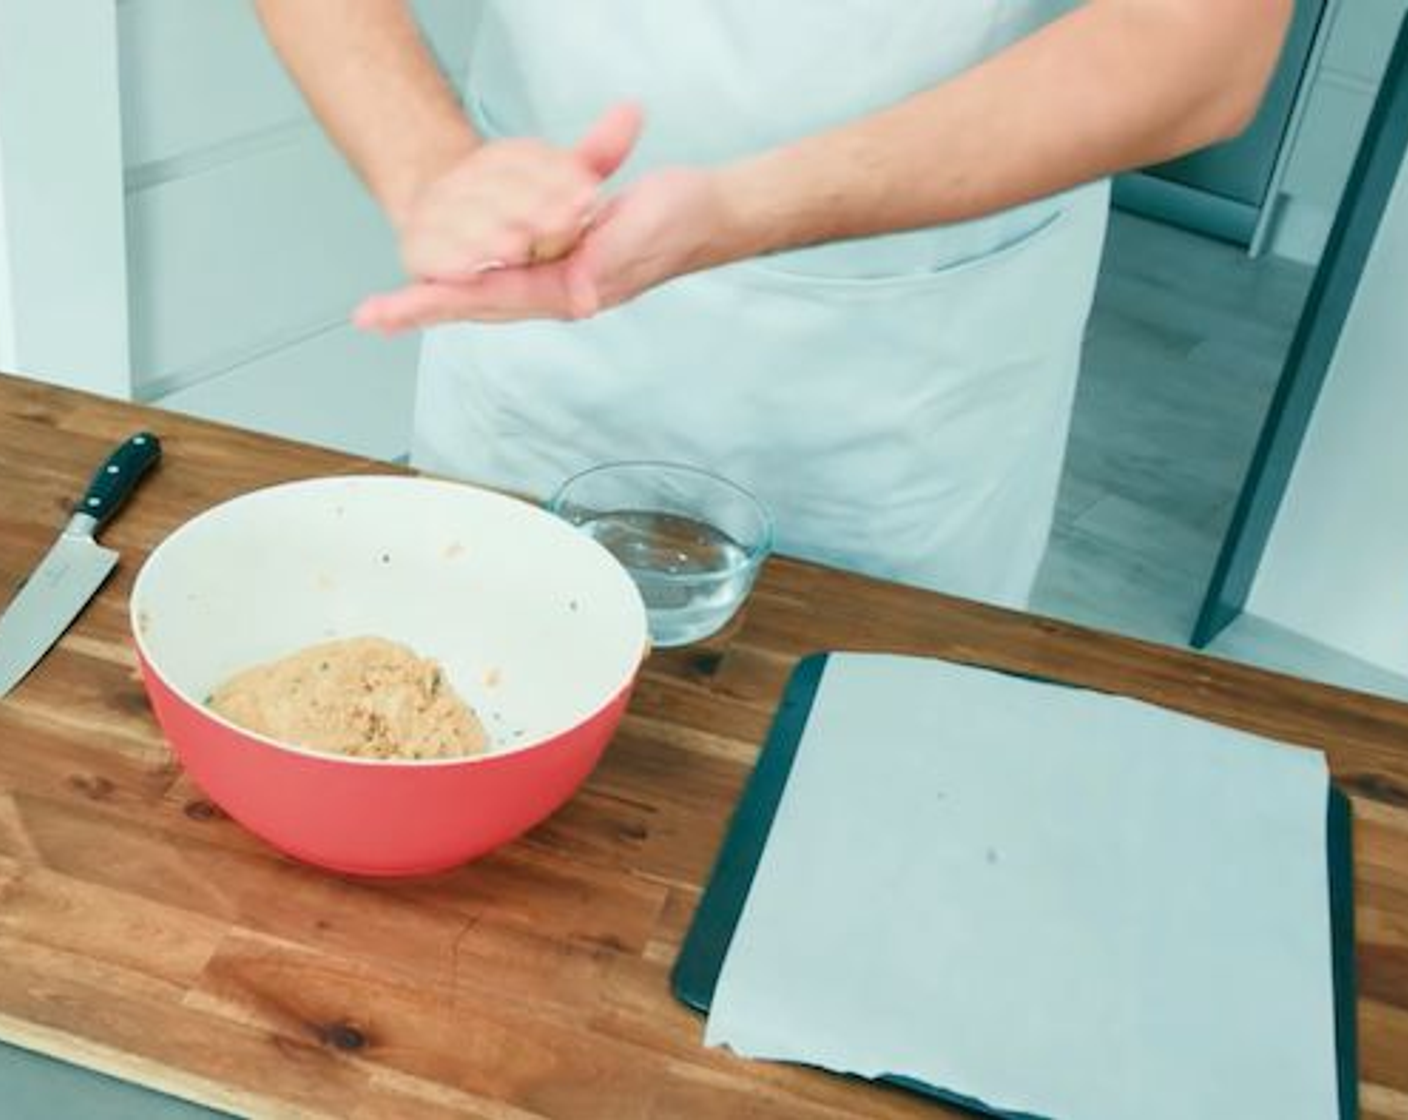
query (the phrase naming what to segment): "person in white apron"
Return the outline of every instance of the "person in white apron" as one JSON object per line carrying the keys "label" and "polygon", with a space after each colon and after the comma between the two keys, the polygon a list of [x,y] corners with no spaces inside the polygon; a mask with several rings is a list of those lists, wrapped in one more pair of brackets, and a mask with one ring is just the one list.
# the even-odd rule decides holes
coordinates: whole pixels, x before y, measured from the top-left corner
{"label": "person in white apron", "polygon": [[[1108,192],[1102,178],[978,219],[776,253],[678,277],[596,317],[579,321],[465,322],[437,326],[424,337],[412,461],[423,469],[542,496],[590,464],[622,459],[663,459],[708,467],[754,490],[774,513],[781,552],[999,604],[1025,604],[1050,532],[1087,316],[1101,252]],[[643,107],[646,130],[616,182],[624,184],[659,167],[724,164],[885,108],[995,56],[1074,6],[1038,0],[669,0],[487,0],[475,42],[464,100],[479,141],[527,136],[567,148],[604,108],[628,94]],[[280,0],[262,0],[263,15],[296,75],[309,87],[307,31],[280,25]],[[314,102],[359,165],[370,159],[348,116],[328,106],[328,81],[314,78]],[[945,151],[935,150],[913,160],[916,176],[943,174]]]}

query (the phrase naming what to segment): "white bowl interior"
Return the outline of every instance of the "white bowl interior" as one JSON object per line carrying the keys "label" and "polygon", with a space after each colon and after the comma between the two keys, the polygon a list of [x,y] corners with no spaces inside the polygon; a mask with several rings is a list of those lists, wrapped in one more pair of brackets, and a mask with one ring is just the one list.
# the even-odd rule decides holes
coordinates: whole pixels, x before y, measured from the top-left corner
{"label": "white bowl interior", "polygon": [[146,657],[167,682],[191,702],[202,703],[223,680],[245,668],[333,638],[373,635],[390,638],[440,662],[454,687],[479,712],[497,752],[524,746],[571,728],[595,712],[631,679],[647,646],[644,606],[631,579],[605,549],[544,510],[522,501],[455,483],[403,477],[359,476],[292,483],[254,492],[208,510],[178,529],[153,552],[139,574],[131,601],[134,632]]}

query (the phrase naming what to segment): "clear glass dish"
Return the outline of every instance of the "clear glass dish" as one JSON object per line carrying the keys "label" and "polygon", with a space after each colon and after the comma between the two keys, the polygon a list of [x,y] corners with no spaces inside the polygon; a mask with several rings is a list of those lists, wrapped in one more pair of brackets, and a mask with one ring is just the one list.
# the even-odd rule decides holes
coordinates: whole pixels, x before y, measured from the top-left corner
{"label": "clear glass dish", "polygon": [[620,561],[638,586],[647,609],[652,643],[659,648],[697,642],[719,631],[735,614],[748,595],[773,542],[772,518],[760,501],[738,484],[700,468],[668,462],[637,461],[602,464],[566,480],[548,502],[548,509],[596,539]]}

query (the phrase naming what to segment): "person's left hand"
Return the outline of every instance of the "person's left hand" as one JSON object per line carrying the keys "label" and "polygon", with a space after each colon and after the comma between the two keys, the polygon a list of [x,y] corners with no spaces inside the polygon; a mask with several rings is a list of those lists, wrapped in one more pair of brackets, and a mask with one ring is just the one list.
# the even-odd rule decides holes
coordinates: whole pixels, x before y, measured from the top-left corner
{"label": "person's left hand", "polygon": [[707,170],[675,168],[652,172],[606,202],[576,247],[565,257],[548,263],[503,268],[463,280],[417,281],[395,292],[368,297],[356,310],[353,321],[360,327],[392,333],[452,320],[505,321],[528,319],[582,319],[619,304],[667,280],[740,257],[728,207],[716,177]]}

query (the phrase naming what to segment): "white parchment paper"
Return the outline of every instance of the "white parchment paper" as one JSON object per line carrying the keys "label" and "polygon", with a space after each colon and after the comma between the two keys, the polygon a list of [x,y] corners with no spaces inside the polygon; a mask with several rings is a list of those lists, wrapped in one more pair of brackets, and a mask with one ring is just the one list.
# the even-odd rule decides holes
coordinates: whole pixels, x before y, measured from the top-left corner
{"label": "white parchment paper", "polygon": [[1063,1120],[1180,1120],[1221,1117],[1331,1120],[1337,1111],[1325,823],[1328,776],[1321,756],[1148,705],[934,661],[886,656],[832,655],[715,995],[705,1040],[753,1057],[801,1061],[865,1077],[900,1073],[1005,1108]]}

